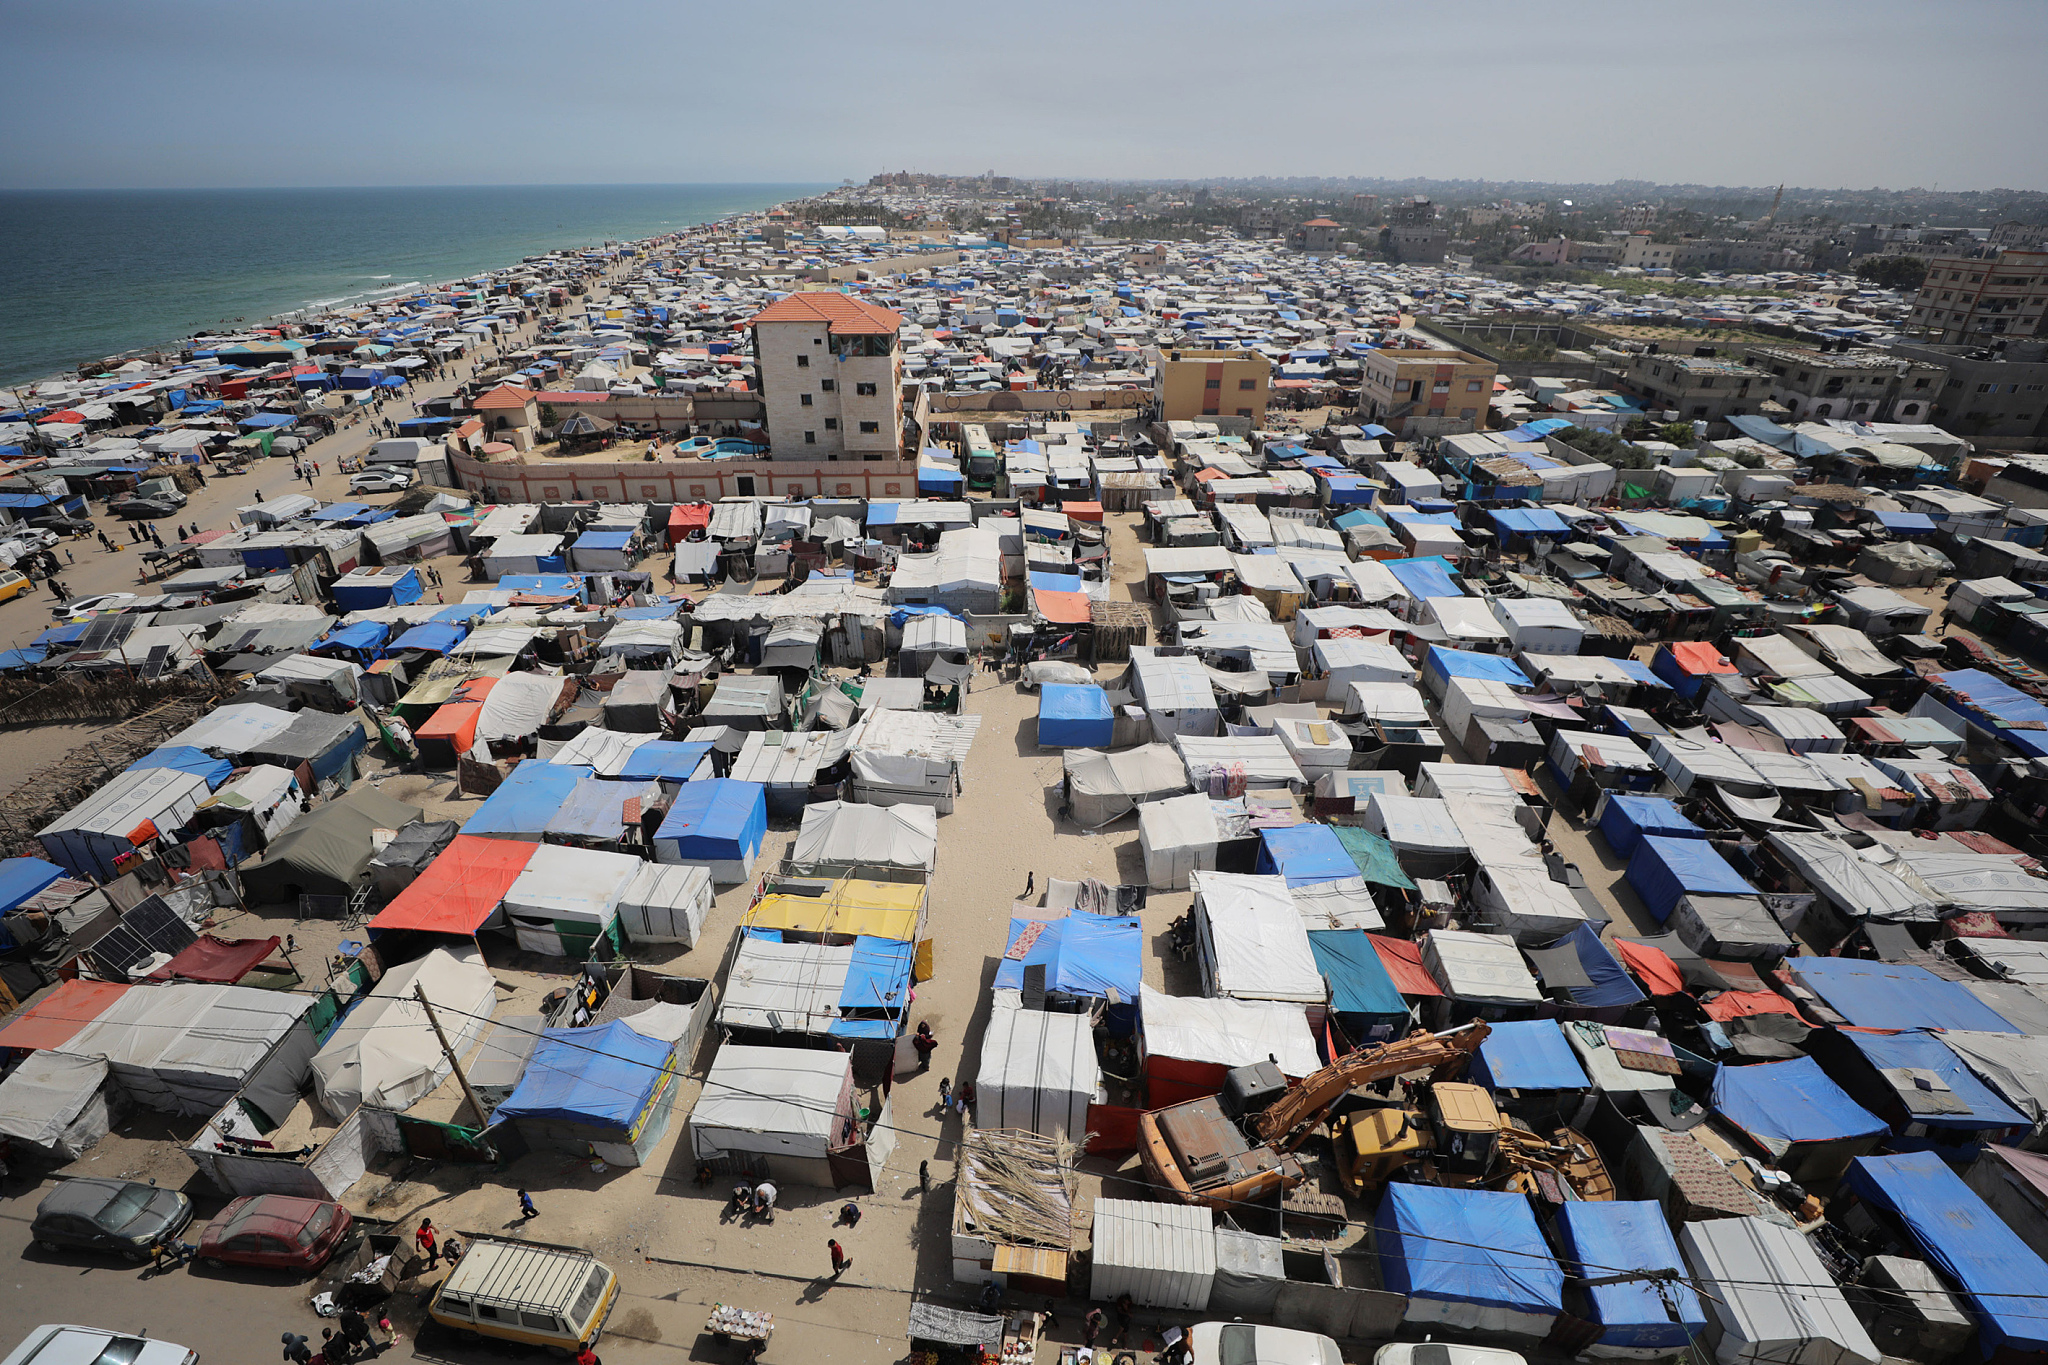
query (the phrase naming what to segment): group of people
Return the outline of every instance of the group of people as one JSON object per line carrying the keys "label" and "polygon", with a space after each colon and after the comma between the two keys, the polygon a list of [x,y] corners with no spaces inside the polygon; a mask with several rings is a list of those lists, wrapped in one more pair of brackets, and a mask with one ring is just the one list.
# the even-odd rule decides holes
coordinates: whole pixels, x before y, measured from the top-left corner
{"label": "group of people", "polygon": [[345,1365],[352,1361],[373,1359],[389,1349],[395,1339],[388,1318],[378,1322],[388,1338],[382,1342],[377,1340],[366,1317],[354,1307],[343,1307],[337,1317],[338,1327],[324,1328],[320,1347],[316,1352],[305,1335],[287,1331],[282,1336],[282,1359],[292,1365]]}

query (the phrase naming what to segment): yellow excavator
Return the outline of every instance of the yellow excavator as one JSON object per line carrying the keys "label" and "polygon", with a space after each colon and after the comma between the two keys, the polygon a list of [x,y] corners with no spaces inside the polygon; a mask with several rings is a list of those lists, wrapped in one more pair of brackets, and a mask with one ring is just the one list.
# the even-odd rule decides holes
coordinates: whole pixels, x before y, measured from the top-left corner
{"label": "yellow excavator", "polygon": [[1305,1175],[1293,1154],[1321,1123],[1333,1103],[1358,1086],[1427,1069],[1433,1084],[1456,1076],[1491,1031],[1485,1023],[1476,1021],[1441,1033],[1420,1033],[1386,1044],[1354,1050],[1290,1087],[1272,1061],[1235,1068],[1226,1074],[1224,1092],[1145,1113],[1139,1120],[1139,1153],[1149,1180],[1182,1202],[1220,1208],[1292,1189]]}
{"label": "yellow excavator", "polygon": [[1547,1138],[1499,1112],[1489,1091],[1477,1084],[1445,1082],[1432,1086],[1423,1110],[1391,1106],[1353,1109],[1330,1122],[1340,1182],[1348,1195],[1359,1198],[1413,1164],[1425,1182],[1450,1186],[1512,1190],[1560,1202],[1571,1199],[1612,1200],[1616,1190],[1603,1160],[1588,1139],[1569,1127],[1559,1127]]}

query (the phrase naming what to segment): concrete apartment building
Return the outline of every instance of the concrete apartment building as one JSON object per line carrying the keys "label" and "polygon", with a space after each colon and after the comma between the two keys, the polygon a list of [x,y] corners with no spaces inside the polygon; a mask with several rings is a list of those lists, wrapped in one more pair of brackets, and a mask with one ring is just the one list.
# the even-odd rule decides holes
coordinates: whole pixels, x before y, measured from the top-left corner
{"label": "concrete apartment building", "polygon": [[1619,262],[1620,266],[1641,268],[1646,270],[1671,269],[1677,249],[1676,242],[1655,242],[1648,233],[1636,233],[1628,236],[1623,244]]}
{"label": "concrete apartment building", "polygon": [[1750,347],[1747,362],[1769,373],[1768,397],[1785,406],[1797,421],[1836,419],[1872,422],[1923,423],[1930,421],[1947,372],[1942,365],[1873,349],[1830,350],[1790,345]]}
{"label": "concrete apartment building", "polygon": [[1320,217],[1302,223],[1294,233],[1295,243],[1299,249],[1312,254],[1330,254],[1338,251],[1341,225],[1332,219]]}
{"label": "concrete apartment building", "polygon": [[2005,250],[1994,261],[1961,257],[1932,258],[1907,326],[1927,340],[1945,344],[1982,343],[1990,339],[2009,336],[2030,337],[2043,335],[2044,306],[2048,306],[2048,252]]}
{"label": "concrete apartment building", "polygon": [[1176,350],[1154,357],[1155,398],[1162,421],[1198,420],[1205,417],[1232,416],[1249,418],[1254,428],[1263,426],[1271,393],[1271,361],[1251,350],[1194,351]]}
{"label": "concrete apartment building", "polygon": [[765,409],[772,460],[895,460],[903,458],[902,361],[899,340],[901,315],[835,291],[790,293],[751,318],[757,379]]}
{"label": "concrete apartment building", "polygon": [[1914,363],[1942,367],[1945,372],[1929,420],[1985,449],[2019,451],[2048,449],[2048,338],[2004,341],[1995,348],[1907,343],[1894,344],[1891,352]]}
{"label": "concrete apartment building", "polygon": [[1449,229],[1439,225],[1439,207],[1425,196],[1415,195],[1396,200],[1388,207],[1386,244],[1399,261],[1406,263],[1440,263],[1445,259],[1450,241]]}
{"label": "concrete apartment building", "polygon": [[1736,361],[1714,357],[1688,357],[1656,352],[1631,355],[1628,367],[1617,376],[1619,389],[1642,401],[1654,415],[1674,411],[1678,420],[1719,420],[1731,415],[1752,413],[1768,393],[1769,373]]}
{"label": "concrete apartment building", "polygon": [[1484,430],[1497,369],[1492,361],[1461,351],[1375,349],[1365,355],[1360,393],[1360,409],[1366,419],[1403,436],[1441,435]]}

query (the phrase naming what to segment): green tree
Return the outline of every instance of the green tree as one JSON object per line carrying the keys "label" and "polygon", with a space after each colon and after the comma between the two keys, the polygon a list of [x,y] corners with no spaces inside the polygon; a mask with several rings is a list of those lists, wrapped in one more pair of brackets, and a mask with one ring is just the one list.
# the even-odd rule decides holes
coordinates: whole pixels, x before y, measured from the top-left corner
{"label": "green tree", "polygon": [[1866,257],[1857,263],[1855,271],[1858,277],[1883,287],[1904,292],[1918,289],[1925,277],[1927,265],[1924,260],[1910,256],[1881,255]]}

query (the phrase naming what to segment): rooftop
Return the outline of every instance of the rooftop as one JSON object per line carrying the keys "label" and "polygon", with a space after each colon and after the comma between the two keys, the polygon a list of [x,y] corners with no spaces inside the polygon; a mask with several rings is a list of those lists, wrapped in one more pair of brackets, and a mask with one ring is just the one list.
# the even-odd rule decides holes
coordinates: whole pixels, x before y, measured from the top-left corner
{"label": "rooftop", "polygon": [[1788,345],[1784,346],[1750,348],[1749,360],[1772,359],[1824,369],[1861,369],[1882,370],[1895,368],[1902,362],[1900,357],[1875,349],[1824,353],[1812,348]]}
{"label": "rooftop", "polygon": [[900,314],[837,292],[825,291],[806,291],[787,295],[748,319],[748,325],[788,322],[825,323],[829,332],[835,335],[884,335],[898,332],[904,320]]}

